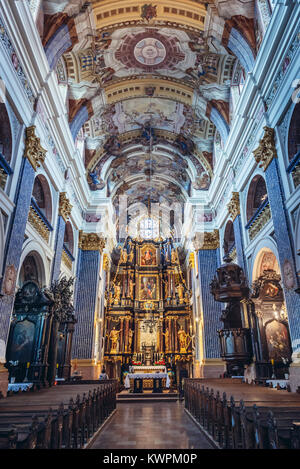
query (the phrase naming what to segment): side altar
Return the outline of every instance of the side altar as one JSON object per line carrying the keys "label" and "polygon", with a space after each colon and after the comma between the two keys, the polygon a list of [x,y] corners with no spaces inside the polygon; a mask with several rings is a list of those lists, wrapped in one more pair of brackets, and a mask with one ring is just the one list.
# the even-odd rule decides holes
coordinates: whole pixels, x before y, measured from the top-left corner
{"label": "side altar", "polygon": [[190,303],[190,293],[187,282],[184,264],[171,238],[165,240],[161,238],[151,241],[127,237],[111,269],[109,282],[106,292],[105,325],[105,349],[104,362],[108,375],[121,380],[125,372],[129,372],[129,367],[136,366],[144,366],[146,370],[157,365],[165,367],[165,372],[173,372],[174,379],[173,383],[179,382],[180,375],[189,376],[191,372],[193,343],[193,334]]}

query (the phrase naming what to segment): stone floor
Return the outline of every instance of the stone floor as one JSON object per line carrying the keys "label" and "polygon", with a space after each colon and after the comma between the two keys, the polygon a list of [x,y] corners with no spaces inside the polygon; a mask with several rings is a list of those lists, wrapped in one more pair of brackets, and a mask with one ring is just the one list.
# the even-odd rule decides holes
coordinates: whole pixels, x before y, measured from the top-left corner
{"label": "stone floor", "polygon": [[126,403],[118,404],[116,413],[95,439],[90,449],[213,449],[213,447],[198,427],[184,411],[184,403],[179,402],[131,403]]}

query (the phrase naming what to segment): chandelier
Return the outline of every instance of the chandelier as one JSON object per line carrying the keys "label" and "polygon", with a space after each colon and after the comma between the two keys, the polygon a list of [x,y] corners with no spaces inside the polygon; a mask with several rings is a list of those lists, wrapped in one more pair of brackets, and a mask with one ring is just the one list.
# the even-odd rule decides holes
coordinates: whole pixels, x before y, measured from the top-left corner
{"label": "chandelier", "polygon": [[156,329],[161,329],[162,326],[154,316],[153,312],[151,311],[149,312],[147,312],[144,319],[143,320],[141,328],[143,332],[149,332],[151,335],[155,330]]}

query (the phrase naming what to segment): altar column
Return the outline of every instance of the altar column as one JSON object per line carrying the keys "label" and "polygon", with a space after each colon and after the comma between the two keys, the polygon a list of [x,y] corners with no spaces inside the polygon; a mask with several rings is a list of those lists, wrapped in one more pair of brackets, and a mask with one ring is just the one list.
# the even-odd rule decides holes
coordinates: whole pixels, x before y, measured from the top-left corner
{"label": "altar column", "polygon": [[58,221],[56,231],[56,235],[54,251],[54,256],[52,266],[51,278],[51,282],[58,280],[60,272],[62,256],[64,240],[65,228],[67,222],[71,212],[72,206],[66,196],[66,192],[62,192],[59,196],[59,204]]}
{"label": "altar column", "polygon": [[200,309],[200,314],[203,326],[202,336],[203,344],[203,357],[200,356],[200,376],[206,378],[217,378],[225,371],[225,363],[220,357],[220,345],[217,330],[222,329],[223,325],[220,319],[222,312],[220,303],[215,302],[213,296],[210,292],[210,284],[220,263],[219,240],[219,231],[214,229],[214,232],[197,233],[194,242],[194,248],[197,253],[196,260],[198,263],[198,279],[200,286],[200,298],[201,302]]}
{"label": "altar column", "polygon": [[13,310],[15,295],[15,291],[26,227],[31,201],[36,169],[44,162],[46,156],[46,152],[40,144],[40,140],[35,134],[35,126],[31,126],[26,129],[25,136],[25,149],[19,175],[18,184],[14,201],[15,205],[14,211],[11,217],[10,224],[6,238],[7,242],[5,252],[5,257],[3,265],[3,276],[1,280],[0,291],[3,296],[0,295],[0,390],[6,397],[7,385],[7,370],[3,368],[1,364],[5,358],[5,350],[9,332],[10,322],[10,318]]}
{"label": "altar column", "polygon": [[256,160],[264,170],[268,196],[277,246],[285,302],[287,310],[293,352],[292,356],[293,362],[290,367],[290,383],[292,392],[295,392],[300,384],[300,322],[299,318],[300,304],[300,295],[294,291],[299,287],[299,280],[297,276],[292,232],[285,204],[284,192],[281,179],[274,136],[274,129],[268,127],[264,127],[265,132],[263,137],[260,141],[259,146],[253,153]]}
{"label": "altar column", "polygon": [[95,358],[93,349],[96,329],[94,324],[97,305],[101,256],[103,250],[105,246],[105,241],[98,235],[94,233],[84,233],[80,230],[79,237],[79,248],[78,261],[74,299],[75,316],[78,321],[76,325],[73,339],[72,358],[76,359],[77,367],[82,373],[84,379],[97,379],[99,375],[99,364],[95,363]]}
{"label": "altar column", "polygon": [[232,218],[233,223],[234,233],[236,252],[236,262],[243,270],[246,276],[247,271],[247,267],[245,259],[244,250],[243,234],[242,229],[240,210],[240,201],[238,192],[233,192],[232,197],[230,202],[227,206],[229,212]]}

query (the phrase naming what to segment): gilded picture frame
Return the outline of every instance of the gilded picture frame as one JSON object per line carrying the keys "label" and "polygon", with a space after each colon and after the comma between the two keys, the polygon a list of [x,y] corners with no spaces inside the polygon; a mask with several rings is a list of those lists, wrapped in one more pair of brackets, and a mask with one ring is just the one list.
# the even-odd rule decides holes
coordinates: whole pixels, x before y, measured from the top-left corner
{"label": "gilded picture frame", "polygon": [[138,294],[139,301],[147,301],[145,302],[154,301],[159,301],[159,285],[158,276],[157,274],[149,273],[144,273],[139,276],[139,296]]}

